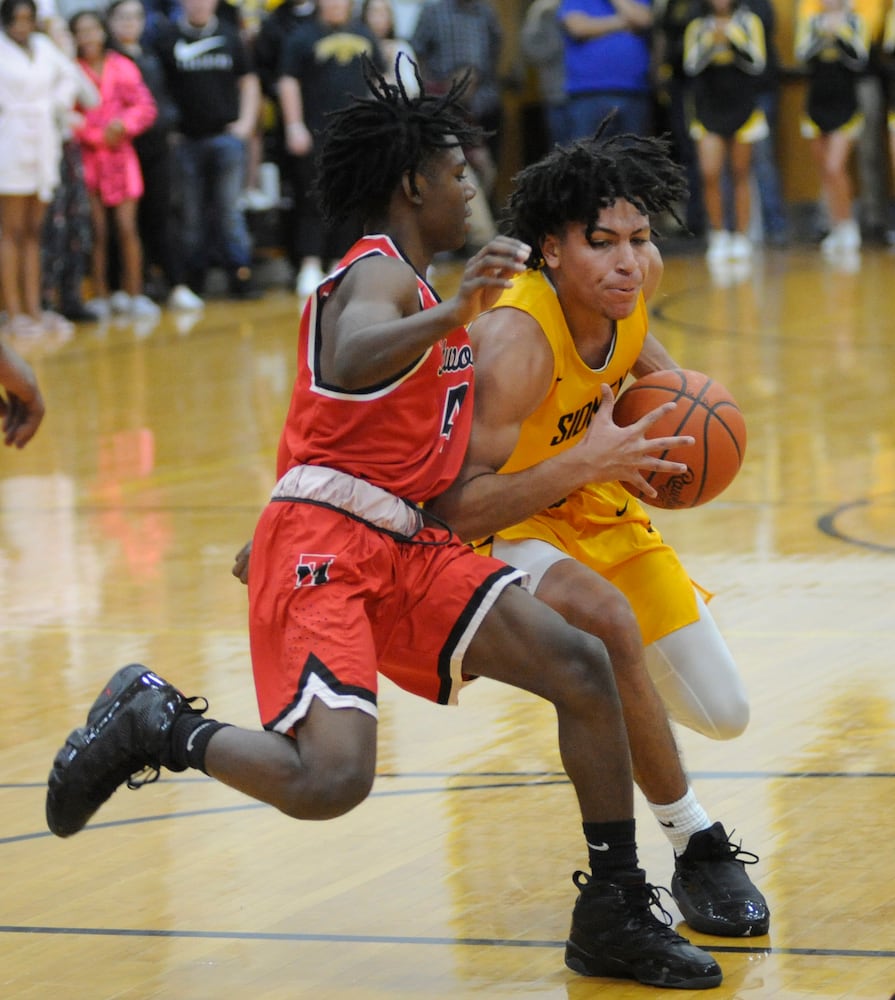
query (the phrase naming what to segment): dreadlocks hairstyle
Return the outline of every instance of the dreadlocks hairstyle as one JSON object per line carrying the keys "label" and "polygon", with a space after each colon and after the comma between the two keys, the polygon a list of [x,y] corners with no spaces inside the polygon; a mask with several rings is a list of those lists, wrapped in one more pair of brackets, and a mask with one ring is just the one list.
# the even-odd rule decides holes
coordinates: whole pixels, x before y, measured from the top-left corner
{"label": "dreadlocks hairstyle", "polygon": [[331,222],[338,223],[353,217],[365,223],[384,212],[394,191],[407,172],[415,190],[415,175],[425,172],[428,161],[440,151],[458,145],[471,145],[481,141],[481,130],[470,122],[461,100],[469,82],[468,74],[456,80],[445,94],[436,96],[425,93],[416,63],[404,56],[413,68],[420,90],[419,96],[409,97],[401,80],[400,54],[396,63],[397,84],[389,84],[368,59],[364,59],[364,74],[371,96],[353,98],[349,105],[328,115],[319,150],[317,193],[323,212]]}
{"label": "dreadlocks hairstyle", "polygon": [[504,232],[525,242],[533,248],[527,266],[538,269],[544,262],[540,248],[546,235],[558,232],[569,223],[582,223],[587,234],[591,233],[602,209],[620,199],[627,200],[646,216],[668,211],[680,223],[675,205],[687,194],[685,170],[671,159],[668,139],[624,134],[604,138],[603,133],[610,121],[607,117],[592,138],[556,148],[542,160],[523,169],[514,180],[514,186],[501,227]]}

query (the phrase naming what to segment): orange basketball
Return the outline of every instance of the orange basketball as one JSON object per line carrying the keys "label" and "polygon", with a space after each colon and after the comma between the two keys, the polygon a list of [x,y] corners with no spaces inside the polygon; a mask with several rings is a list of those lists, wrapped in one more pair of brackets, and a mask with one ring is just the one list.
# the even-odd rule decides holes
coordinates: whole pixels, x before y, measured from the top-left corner
{"label": "orange basketball", "polygon": [[622,484],[647,505],[668,509],[696,507],[715,498],[733,481],[741,466],[746,448],[746,428],[743,416],[735,400],[722,384],[699,372],[680,369],[653,372],[632,383],[619,397],[613,411],[615,422],[621,426],[627,426],[671,399],[678,405],[647,430],[648,437],[688,435],[695,439],[695,444],[665,451],[660,458],[687,464],[688,470],[684,474],[649,473],[644,476],[657,491],[657,498],[648,498],[630,484]]}

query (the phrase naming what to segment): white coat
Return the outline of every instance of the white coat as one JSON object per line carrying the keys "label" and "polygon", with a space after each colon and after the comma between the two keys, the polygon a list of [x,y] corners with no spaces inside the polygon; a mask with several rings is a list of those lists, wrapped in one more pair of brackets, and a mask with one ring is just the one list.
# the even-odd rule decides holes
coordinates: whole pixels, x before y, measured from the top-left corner
{"label": "white coat", "polygon": [[28,50],[14,42],[0,29],[0,195],[37,195],[41,201],[49,202],[58,183],[61,151],[61,126],[74,103],[79,84],[75,64],[46,36],[38,32],[31,34]]}

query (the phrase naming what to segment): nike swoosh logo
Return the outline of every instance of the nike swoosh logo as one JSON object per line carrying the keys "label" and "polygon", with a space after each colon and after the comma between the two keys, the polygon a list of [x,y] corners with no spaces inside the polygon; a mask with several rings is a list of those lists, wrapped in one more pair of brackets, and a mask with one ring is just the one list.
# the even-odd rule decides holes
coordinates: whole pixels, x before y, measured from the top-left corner
{"label": "nike swoosh logo", "polygon": [[209,722],[205,722],[194,730],[189,737],[186,746],[186,751],[191,752],[194,746],[195,739],[199,732],[208,726]]}
{"label": "nike swoosh logo", "polygon": [[223,36],[214,36],[190,42],[183,39],[178,39],[174,46],[174,56],[178,63],[187,63],[210,51],[222,47],[224,40]]}
{"label": "nike swoosh logo", "polygon": [[629,502],[627,499],[622,509],[616,509],[615,513],[616,517],[622,517],[626,513],[628,509]]}
{"label": "nike swoosh logo", "polygon": [[601,852],[605,852],[610,850],[608,843],[602,842],[599,844],[593,844],[589,842],[586,842],[588,847],[593,850]]}
{"label": "nike swoosh logo", "polygon": [[661,826],[665,828],[674,828],[675,824],[673,822],[669,822],[659,821]]}

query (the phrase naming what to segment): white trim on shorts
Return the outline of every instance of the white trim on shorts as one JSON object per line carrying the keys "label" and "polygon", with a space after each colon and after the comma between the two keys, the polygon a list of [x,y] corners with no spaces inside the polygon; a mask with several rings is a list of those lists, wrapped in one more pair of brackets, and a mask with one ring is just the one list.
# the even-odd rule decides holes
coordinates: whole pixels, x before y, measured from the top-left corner
{"label": "white trim on shorts", "polygon": [[528,590],[528,577],[525,570],[508,565],[505,571],[493,581],[488,591],[482,594],[479,604],[450,653],[450,673],[451,681],[449,695],[445,704],[452,705],[458,704],[459,691],[470,681],[463,677],[463,662],[470,643],[497,600],[508,586],[517,584]]}
{"label": "white trim on shorts", "polygon": [[376,703],[353,695],[338,694],[317,675],[312,672],[308,676],[300,699],[287,714],[277,720],[276,724],[269,730],[286,735],[306,716],[315,697],[320,699],[329,709],[341,709],[352,708],[360,710],[378,720],[378,708]]}

